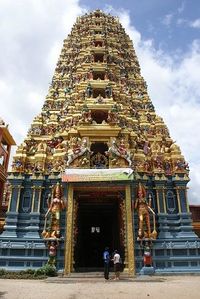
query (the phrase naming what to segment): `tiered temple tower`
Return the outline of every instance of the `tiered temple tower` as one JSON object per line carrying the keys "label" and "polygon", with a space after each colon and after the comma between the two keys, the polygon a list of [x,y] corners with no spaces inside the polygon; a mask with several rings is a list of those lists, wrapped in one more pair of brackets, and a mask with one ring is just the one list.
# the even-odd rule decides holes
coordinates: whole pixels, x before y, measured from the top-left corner
{"label": "tiered temple tower", "polygon": [[[40,114],[34,118],[25,140],[18,148],[13,161],[12,171],[9,177],[12,191],[4,232],[1,236],[0,267],[19,268],[39,267],[47,261],[45,242],[41,235],[44,224],[44,216],[47,209],[47,198],[56,182],[62,182],[68,207],[61,214],[61,235],[57,267],[69,273],[77,269],[100,267],[102,262],[101,253],[105,245],[121,250],[127,271],[131,274],[140,271],[142,264],[141,250],[137,240],[138,220],[133,207],[136,196],[136,191],[139,181],[146,187],[147,197],[152,199],[152,207],[156,214],[156,229],[159,237],[154,241],[153,252],[154,265],[157,272],[179,272],[198,271],[199,265],[200,242],[192,229],[187,197],[188,167],[179,147],[171,138],[167,127],[161,117],[157,115],[147,92],[147,86],[140,72],[140,67],[131,41],[118,19],[97,10],[78,18],[71,32],[65,40],[50,87]],[[87,253],[91,257],[88,263]]]}

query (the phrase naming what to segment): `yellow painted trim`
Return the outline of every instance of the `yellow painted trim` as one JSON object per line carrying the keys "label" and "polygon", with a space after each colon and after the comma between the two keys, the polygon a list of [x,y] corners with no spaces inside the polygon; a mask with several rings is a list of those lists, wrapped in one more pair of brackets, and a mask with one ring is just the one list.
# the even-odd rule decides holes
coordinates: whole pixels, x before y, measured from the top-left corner
{"label": "yellow painted trim", "polygon": [[32,202],[31,212],[35,211],[34,210],[34,205],[35,197],[36,187],[34,186],[31,188],[33,189]]}
{"label": "yellow painted trim", "polygon": [[160,213],[160,208],[159,195],[158,189],[156,189],[156,195],[157,203],[158,213]]}
{"label": "yellow painted trim", "polygon": [[10,196],[8,206],[7,212],[10,212],[11,200],[13,193],[13,188],[14,190],[13,186],[11,186],[12,190],[10,194]]}
{"label": "yellow painted trim", "polygon": [[176,191],[178,203],[179,213],[181,213],[181,209],[180,198],[179,189],[180,188],[176,187]]}
{"label": "yellow painted trim", "polygon": [[64,275],[67,275],[72,272],[72,252],[73,234],[73,193],[73,187],[70,183],[69,185],[68,192],[68,204],[66,216],[66,221],[67,225],[65,241],[65,258]]}
{"label": "yellow painted trim", "polygon": [[40,187],[39,189],[38,200],[38,204],[37,211],[39,214],[40,210],[41,200],[42,191],[43,187]]}
{"label": "yellow painted trim", "polygon": [[167,213],[166,204],[166,197],[164,187],[162,191],[163,197],[164,211],[166,213]]}
{"label": "yellow painted trim", "polygon": [[21,192],[21,189],[23,189],[23,187],[19,185],[17,186],[18,190],[17,203],[16,208],[16,212],[18,212],[19,208],[19,204]]}
{"label": "yellow painted trim", "polygon": [[134,245],[134,241],[133,220],[133,216],[131,208],[131,192],[130,185],[126,185],[125,193],[126,195],[125,201],[126,203],[126,210],[127,228],[127,243],[128,261],[128,269],[129,275],[135,275],[135,255],[134,257],[135,250]]}

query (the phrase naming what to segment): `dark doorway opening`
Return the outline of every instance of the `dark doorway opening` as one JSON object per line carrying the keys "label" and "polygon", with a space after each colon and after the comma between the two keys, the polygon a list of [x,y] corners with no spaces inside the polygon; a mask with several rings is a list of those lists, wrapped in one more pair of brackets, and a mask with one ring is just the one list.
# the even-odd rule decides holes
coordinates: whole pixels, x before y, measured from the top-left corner
{"label": "dark doorway opening", "polygon": [[[78,200],[77,223],[77,237],[74,250],[74,255],[75,267],[74,267],[77,272],[86,271],[98,271],[103,268],[103,252],[106,246],[110,247],[110,252],[116,249],[123,250],[120,247],[120,221],[119,212],[120,214],[119,204],[118,200],[113,198],[105,199],[103,201],[95,200],[93,197],[93,200],[83,199]],[[90,196],[92,197],[96,195],[95,194]]]}
{"label": "dark doorway opening", "polygon": [[96,41],[94,43],[96,48],[97,47],[102,47],[103,46],[103,42],[101,41]]}
{"label": "dark doorway opening", "polygon": [[105,74],[105,72],[103,71],[101,72],[93,71],[93,79],[96,80],[104,80]]}
{"label": "dark doorway opening", "polygon": [[104,54],[102,53],[95,53],[94,56],[94,61],[97,62],[103,62]]}
{"label": "dark doorway opening", "polygon": [[108,146],[106,142],[100,142],[96,141],[98,142],[93,142],[91,145],[91,151],[96,154],[97,153],[105,154],[106,151],[108,151]]}
{"label": "dark doorway opening", "polygon": [[108,112],[106,111],[99,110],[95,110],[93,111],[92,111],[91,115],[93,120],[98,124],[102,124],[103,120],[104,121],[106,122],[108,117]]}

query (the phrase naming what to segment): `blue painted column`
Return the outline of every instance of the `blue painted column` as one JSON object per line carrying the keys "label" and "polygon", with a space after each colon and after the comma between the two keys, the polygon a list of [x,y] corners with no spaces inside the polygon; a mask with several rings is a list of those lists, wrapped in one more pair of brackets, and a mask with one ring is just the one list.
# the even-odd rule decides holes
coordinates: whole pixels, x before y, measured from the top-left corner
{"label": "blue painted column", "polygon": [[177,176],[174,180],[174,184],[176,192],[177,199],[178,203],[180,220],[180,231],[178,235],[179,237],[184,238],[197,238],[197,235],[194,233],[192,223],[191,214],[189,210],[189,206],[187,196],[187,184],[189,180],[181,177],[178,180]]}
{"label": "blue painted column", "polygon": [[7,178],[11,184],[12,191],[9,203],[8,210],[5,222],[4,231],[1,235],[1,238],[8,238],[12,237],[13,238],[17,238],[18,215],[19,206],[21,191],[24,188],[22,184],[23,184],[24,178],[21,174],[16,174],[18,175],[9,175],[11,176]]}
{"label": "blue painted column", "polygon": [[167,178],[165,179],[161,177],[156,178],[155,176],[155,186],[157,202],[158,214],[157,213],[158,218],[159,228],[159,233],[158,238],[161,239],[167,239],[172,237],[172,236],[169,230],[168,220],[166,208],[166,202],[165,198]]}
{"label": "blue painted column", "polygon": [[37,179],[35,176],[31,177],[32,185],[32,191],[33,189],[32,196],[32,202],[30,216],[30,224],[28,228],[28,232],[26,233],[26,237],[29,238],[41,238],[39,230],[40,218],[40,209],[42,190],[44,189],[43,185],[45,180],[45,177],[41,176],[37,177]]}

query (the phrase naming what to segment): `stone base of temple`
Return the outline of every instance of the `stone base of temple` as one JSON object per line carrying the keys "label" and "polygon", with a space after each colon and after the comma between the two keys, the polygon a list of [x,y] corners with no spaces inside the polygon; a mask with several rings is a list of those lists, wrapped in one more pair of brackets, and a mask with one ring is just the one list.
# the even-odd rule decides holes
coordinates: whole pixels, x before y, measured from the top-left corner
{"label": "stone base of temple", "polygon": [[[200,238],[194,238],[189,240],[187,239],[178,240],[170,239],[165,239],[155,240],[152,250],[153,267],[155,271],[155,274],[170,274],[193,273],[200,273],[200,257],[199,259],[200,251]],[[143,257],[140,252],[141,250],[137,244],[136,251],[136,272],[139,272],[141,274],[147,274],[148,271],[144,271],[149,267],[143,267]]]}
{"label": "stone base of temple", "polygon": [[151,266],[151,267],[144,266],[144,268],[143,266],[139,273],[141,275],[154,275],[155,274],[155,270],[154,267]]}
{"label": "stone base of temple", "polygon": [[[135,248],[136,248],[135,256],[136,268],[136,274],[144,275],[163,274],[200,273],[200,239],[196,238],[190,241],[186,240],[174,240],[170,239],[156,240],[152,249],[153,267],[143,267],[143,258],[140,254],[140,249],[137,243]],[[46,264],[48,259],[48,251],[44,239],[13,239],[1,238],[0,245],[0,268],[12,271],[17,271],[29,269],[36,269]],[[64,273],[64,241],[62,241],[57,252],[57,268],[60,273]],[[98,271],[98,268],[94,268],[94,271]],[[71,271],[75,273],[75,270]]]}
{"label": "stone base of temple", "polygon": [[[7,270],[14,271],[19,271],[29,269],[37,269],[41,267],[47,263],[48,259],[48,251],[44,240],[42,239],[12,239],[3,238],[0,242],[0,268],[3,268]],[[57,269],[63,269],[64,265],[63,262],[64,248],[63,241],[58,249],[57,256]]]}

